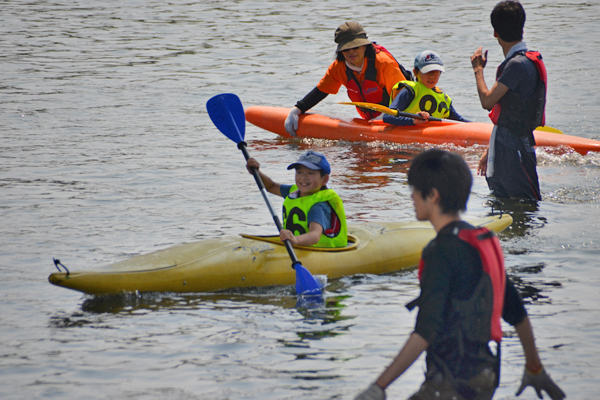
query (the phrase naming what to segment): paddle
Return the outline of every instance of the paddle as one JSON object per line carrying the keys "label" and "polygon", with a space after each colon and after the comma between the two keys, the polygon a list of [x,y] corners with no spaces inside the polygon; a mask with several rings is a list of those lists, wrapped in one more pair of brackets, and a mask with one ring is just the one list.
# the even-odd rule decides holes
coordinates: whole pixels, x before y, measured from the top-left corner
{"label": "paddle", "polygon": [[[337,104],[352,105],[371,110],[376,111],[395,116],[400,116],[404,117],[420,119],[424,119],[423,117],[417,114],[413,114],[391,109],[382,105],[374,103],[358,102],[340,102]],[[563,132],[555,128],[547,126],[541,126],[536,128],[536,130],[549,132],[559,134],[563,134]],[[442,119],[431,117],[427,120],[432,121],[445,122],[458,123],[462,123],[462,121],[458,121],[446,119]]]}
{"label": "paddle", "polygon": [[[402,112],[397,110],[391,109],[382,105],[374,103],[358,102],[340,102],[337,104],[353,105],[358,107],[380,112],[394,116],[399,116],[411,118],[422,119],[426,119],[419,115],[410,113]],[[442,122],[463,123],[460,121],[458,121],[431,117],[427,120],[432,121]]]}
{"label": "paddle", "polygon": [[[207,103],[207,109],[210,117],[215,126],[227,137],[236,143],[239,148],[247,161],[250,157],[244,141],[245,129],[245,116],[242,104],[238,96],[230,93],[213,96]],[[288,239],[283,242],[292,261],[292,267],[296,273],[296,291],[298,295],[322,295],[321,288],[316,280],[297,258],[292,245]],[[266,189],[258,172],[254,167],[250,169],[265,201],[273,219],[279,231],[282,231],[282,225],[269,199]]]}

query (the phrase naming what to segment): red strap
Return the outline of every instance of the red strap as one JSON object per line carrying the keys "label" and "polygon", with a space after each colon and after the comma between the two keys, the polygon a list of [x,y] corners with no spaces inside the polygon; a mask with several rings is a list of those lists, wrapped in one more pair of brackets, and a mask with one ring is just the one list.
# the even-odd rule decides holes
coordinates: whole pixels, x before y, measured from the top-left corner
{"label": "red strap", "polygon": [[327,236],[334,236],[339,232],[341,228],[341,224],[339,218],[336,213],[332,211],[331,216],[331,228],[324,230],[323,234]]}
{"label": "red strap", "polygon": [[[548,82],[547,75],[547,71],[541,55],[538,51],[527,51],[525,55],[534,63],[538,71],[540,78],[544,85],[545,90],[547,91]],[[545,110],[542,115],[542,120],[541,125],[544,126],[545,124]]]}
{"label": "red strap", "polygon": [[493,306],[491,322],[491,339],[499,343],[502,339],[501,318],[504,304],[505,280],[506,275],[505,273],[503,253],[497,236],[484,227],[475,229],[464,229],[459,232],[458,237],[470,244],[478,251],[483,265],[484,272],[488,274],[491,280],[493,289]]}

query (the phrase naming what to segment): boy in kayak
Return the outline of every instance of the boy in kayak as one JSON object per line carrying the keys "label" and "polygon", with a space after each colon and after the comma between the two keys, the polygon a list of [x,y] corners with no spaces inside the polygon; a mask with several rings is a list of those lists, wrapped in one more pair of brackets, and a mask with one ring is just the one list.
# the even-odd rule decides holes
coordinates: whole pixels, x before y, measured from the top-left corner
{"label": "boy in kayak", "polygon": [[442,60],[438,54],[430,50],[426,50],[417,55],[414,61],[414,74],[417,82],[409,81],[401,81],[395,84],[392,90],[390,108],[400,111],[419,115],[424,119],[387,115],[383,115],[383,121],[390,124],[405,126],[425,123],[430,116],[437,118],[469,122],[456,112],[452,104],[451,98],[437,86],[441,73],[445,71]]}
{"label": "boy in kayak", "polygon": [[494,125],[488,148],[479,161],[478,173],[485,176],[492,194],[498,197],[511,197],[532,200],[541,200],[541,196],[536,165],[537,161],[534,148],[535,142],[533,132],[537,126],[544,125],[545,121],[544,113],[547,81],[546,71],[540,53],[527,50],[527,46],[523,40],[523,30],[526,17],[522,5],[515,1],[502,1],[496,5],[491,14],[491,22],[494,29],[494,34],[503,50],[505,59],[498,69],[496,75],[496,81],[490,90],[486,85],[483,72],[487,62],[487,49],[484,54],[480,46],[471,57],[472,66],[475,74],[477,89],[481,104],[484,109],[491,110],[490,117]]}
{"label": "boy in kayak", "polygon": [[535,344],[532,328],[521,298],[505,272],[502,251],[497,237],[485,228],[476,228],[460,219],[460,212],[465,211],[472,184],[472,175],[465,161],[457,154],[434,148],[415,157],[408,173],[408,182],[413,191],[412,197],[417,220],[431,222],[438,235],[423,250],[418,273],[421,291],[417,299],[408,304],[407,308],[419,307],[414,330],[395,359],[372,385],[355,400],[385,400],[385,389],[411,366],[423,351],[427,352],[425,381],[418,392],[411,396],[409,400],[478,400],[491,399],[499,384],[500,368],[500,341],[502,337],[500,317],[515,327],[525,353],[525,370],[517,396],[528,386],[533,386],[540,398],[542,389],[554,400],[564,399],[565,395],[547,374],[542,365]]}
{"label": "boy in kayak", "polygon": [[250,158],[247,163],[247,169],[254,167],[260,175],[267,191],[284,198],[283,207],[283,228],[280,233],[280,240],[289,240],[292,244],[319,247],[343,247],[347,245],[347,229],[345,213],[342,200],[335,191],[326,187],[331,169],[325,156],[320,153],[309,151],[300,157],[298,161],[289,165],[287,169],[295,169],[295,185],[286,185],[275,182],[260,171],[260,164],[256,159]]}
{"label": "boy in kayak", "polygon": [[[410,73],[406,71],[386,49],[368,39],[367,34],[359,22],[352,21],[344,23],[337,28],[334,35],[334,40],[337,45],[336,52],[336,59],[329,67],[326,73],[316,87],[294,106],[290,111],[284,125],[285,129],[290,135],[295,136],[301,114],[306,112],[316,105],[330,94],[337,94],[342,84],[346,87],[349,98],[354,102],[365,102],[381,104],[386,106],[389,104],[390,94],[393,85],[400,80],[411,79]],[[357,108],[360,115],[363,119],[369,120],[379,116],[378,112]]]}

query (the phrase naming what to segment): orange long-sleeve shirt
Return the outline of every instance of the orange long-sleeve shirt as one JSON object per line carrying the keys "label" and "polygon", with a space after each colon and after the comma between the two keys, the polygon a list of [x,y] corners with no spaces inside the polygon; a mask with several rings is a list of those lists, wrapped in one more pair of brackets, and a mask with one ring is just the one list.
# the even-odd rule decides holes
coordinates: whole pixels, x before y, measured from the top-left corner
{"label": "orange long-sleeve shirt", "polygon": [[[377,82],[380,87],[390,94],[394,85],[398,82],[406,79],[402,73],[395,59],[391,55],[381,50],[376,56],[375,62],[375,66],[377,70]],[[335,60],[329,67],[326,73],[317,86],[320,91],[329,94],[337,94],[342,85],[346,86],[347,82],[346,65],[344,61]],[[369,59],[365,57],[362,70],[360,74],[354,71],[353,72],[360,83],[364,81]]]}

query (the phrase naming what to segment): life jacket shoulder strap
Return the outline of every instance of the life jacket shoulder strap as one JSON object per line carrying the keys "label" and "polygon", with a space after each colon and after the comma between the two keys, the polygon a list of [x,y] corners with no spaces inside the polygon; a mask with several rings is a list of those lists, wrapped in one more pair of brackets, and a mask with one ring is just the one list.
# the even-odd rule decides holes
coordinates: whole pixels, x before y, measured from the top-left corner
{"label": "life jacket shoulder strap", "polygon": [[380,45],[375,42],[373,42],[374,48],[375,46],[376,53],[378,53],[382,51],[388,54],[395,60],[399,67],[406,80],[414,81],[415,80],[413,74],[402,65],[397,60],[384,46]]}
{"label": "life jacket shoulder strap", "polygon": [[543,100],[541,104],[538,108],[536,114],[538,117],[538,121],[542,127],[545,125],[545,99],[547,91],[548,80],[547,75],[547,71],[541,55],[538,51],[527,51],[525,54],[534,64],[536,66],[540,79],[536,91],[539,96],[543,96]]}
{"label": "life jacket shoulder strap", "polygon": [[502,337],[502,332],[500,324],[504,303],[505,279],[506,275],[504,265],[504,259],[500,243],[496,235],[491,231],[484,227],[472,229],[461,229],[457,235],[460,239],[468,243],[476,249],[481,259],[484,272],[488,275],[491,280],[493,292],[493,309],[491,317],[491,327],[490,332],[492,341],[500,342]]}
{"label": "life jacket shoulder strap", "polygon": [[457,235],[460,239],[468,243],[477,250],[481,257],[485,272],[489,274],[495,273],[494,268],[502,269],[504,273],[504,267],[502,250],[498,239],[494,232],[484,227],[472,229],[461,229]]}
{"label": "life jacket shoulder strap", "polygon": [[531,60],[535,65],[537,69],[540,76],[540,78],[545,85],[547,85],[547,72],[543,59],[542,55],[537,51],[526,51],[525,56]]}
{"label": "life jacket shoulder strap", "polygon": [[412,103],[415,97],[415,90],[414,88],[409,82],[405,81],[401,81],[397,83],[396,83],[392,89],[392,93],[390,95],[390,104],[403,89],[407,89],[409,95],[408,104]]}

